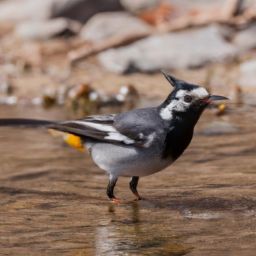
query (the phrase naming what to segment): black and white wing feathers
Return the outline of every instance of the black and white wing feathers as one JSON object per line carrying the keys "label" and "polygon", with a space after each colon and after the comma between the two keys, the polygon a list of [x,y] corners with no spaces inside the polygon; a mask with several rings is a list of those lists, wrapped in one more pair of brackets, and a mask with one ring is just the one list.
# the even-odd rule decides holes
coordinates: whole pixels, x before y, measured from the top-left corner
{"label": "black and white wing feathers", "polygon": [[101,115],[99,116],[89,116],[84,119],[69,121],[65,121],[56,123],[49,126],[49,128],[76,135],[81,137],[94,139],[100,141],[110,142],[113,143],[130,145],[132,144],[136,144],[136,141],[124,135],[117,130],[114,126],[114,119],[115,115]]}
{"label": "black and white wing feathers", "polygon": [[83,119],[71,121],[67,121],[59,122],[49,126],[50,128],[73,134],[81,137],[94,139],[100,141],[109,142],[117,144],[140,146],[144,147],[149,145],[152,140],[152,136],[155,128],[149,120],[148,116],[149,112],[137,111],[138,112],[131,111],[121,114],[113,115],[101,115],[89,116]]}

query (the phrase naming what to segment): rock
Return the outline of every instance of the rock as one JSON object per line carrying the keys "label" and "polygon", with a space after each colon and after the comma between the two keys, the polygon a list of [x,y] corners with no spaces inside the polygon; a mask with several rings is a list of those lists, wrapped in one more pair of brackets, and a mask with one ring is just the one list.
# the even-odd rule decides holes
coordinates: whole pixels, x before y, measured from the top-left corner
{"label": "rock", "polygon": [[80,36],[84,39],[92,42],[97,43],[109,38],[114,37],[129,36],[130,34],[147,33],[150,31],[150,27],[145,23],[139,19],[124,12],[111,12],[107,13],[101,13],[97,14],[90,19],[84,26],[81,31]]}
{"label": "rock", "polygon": [[205,127],[202,132],[199,132],[202,134],[208,136],[222,135],[231,134],[239,132],[239,128],[230,123],[221,121],[214,121]]}
{"label": "rock", "polygon": [[191,12],[196,12],[200,9],[202,9],[206,10],[219,8],[224,6],[223,5],[229,0],[217,0],[213,1],[197,0],[167,0],[163,1],[159,0],[120,0],[121,4],[123,5],[125,9],[133,13],[138,13],[145,10],[154,8],[155,7],[163,2],[171,5],[180,12],[186,13]]}
{"label": "rock", "polygon": [[92,88],[90,84],[86,83],[84,84],[79,84],[70,88],[67,92],[67,96],[65,100],[65,104],[68,109],[72,110],[72,112],[78,116],[84,116],[89,114],[96,113],[99,109],[100,96],[97,91],[96,91]]}
{"label": "rock", "polygon": [[242,93],[241,100],[244,104],[252,105],[255,106],[256,104],[256,60],[249,60],[240,65],[239,71],[239,75],[238,84],[240,87]]}
{"label": "rock", "polygon": [[181,9],[188,10],[194,10],[198,8],[208,9],[217,8],[218,8],[224,4],[225,4],[230,0],[217,0],[213,1],[197,0],[165,0],[165,2],[169,3],[175,6],[177,6]]}
{"label": "rock", "polygon": [[121,10],[122,8],[118,0],[43,0],[10,0],[6,1],[0,2],[0,20],[16,21],[17,22],[28,20],[46,20],[50,18],[59,17],[64,17],[84,22],[96,13],[104,11],[114,11]]}
{"label": "rock", "polygon": [[256,60],[249,60],[240,65],[240,76],[238,82],[242,88],[243,92],[246,88],[251,87],[251,89],[256,89]]}
{"label": "rock", "polygon": [[203,28],[167,34],[161,35],[156,35],[143,39],[132,44],[121,48],[108,50],[98,55],[99,60],[104,67],[112,72],[123,73],[135,70],[138,70],[148,72],[163,69],[190,68],[201,66],[209,62],[213,62],[222,61],[228,58],[234,57],[238,51],[233,45],[225,41],[220,31],[217,26],[209,26]]}
{"label": "rock", "polygon": [[171,19],[174,15],[175,11],[172,5],[163,2],[153,8],[146,10],[143,11],[138,14],[140,18],[141,19],[149,24],[153,26],[158,27],[158,29],[164,29],[164,28],[170,21],[173,26],[173,19],[171,22]]}
{"label": "rock", "polygon": [[45,20],[50,18],[52,14],[52,1],[54,0],[43,0],[45,1],[37,0],[10,0],[8,1],[4,1],[0,3],[0,22],[1,20],[8,21],[13,21],[17,22],[27,20]]}
{"label": "rock", "polygon": [[188,16],[193,17],[196,19],[198,18],[207,20],[209,19],[213,21],[229,21],[230,18],[237,13],[240,4],[236,1],[242,1],[238,0],[216,0],[212,1],[198,0],[165,0],[165,2],[170,4],[174,6],[174,7],[180,15],[184,15]]}
{"label": "rock", "polygon": [[13,85],[11,83],[9,79],[5,77],[1,77],[0,75],[0,95],[5,95],[3,96],[12,95],[15,89]]}
{"label": "rock", "polygon": [[134,13],[136,14],[144,10],[153,8],[153,7],[157,6],[160,2],[160,0],[120,0],[120,2],[125,9],[132,13]]}
{"label": "rock", "polygon": [[244,12],[248,10],[248,9],[252,9],[251,10],[255,8],[256,6],[255,0],[243,0],[240,7],[240,12]]}
{"label": "rock", "polygon": [[48,21],[27,21],[19,25],[17,25],[16,30],[15,32],[17,36],[22,38],[23,39],[43,40],[58,36],[70,36],[79,33],[81,26],[78,22],[63,18],[55,18],[57,19],[52,19]]}
{"label": "rock", "polygon": [[129,12],[137,14],[143,14],[142,18],[146,14],[153,16],[146,19],[148,20],[152,20],[154,15],[159,16],[156,12],[161,11],[161,5],[170,7],[170,19],[171,23],[178,21],[178,20],[182,23],[187,22],[190,24],[198,23],[203,24],[216,21],[225,20],[229,19],[233,14],[236,11],[234,7],[234,0],[217,0],[213,1],[197,0],[139,0],[120,0],[121,3]]}
{"label": "rock", "polygon": [[7,96],[5,97],[0,97],[0,105],[16,105],[18,101],[17,97],[15,96]]}
{"label": "rock", "polygon": [[249,50],[255,48],[256,48],[256,36],[255,38],[256,32],[256,23],[252,23],[247,29],[241,31],[236,34],[233,40],[233,43],[242,51]]}
{"label": "rock", "polygon": [[54,7],[52,16],[55,17],[64,17],[68,18],[82,22],[86,21],[94,15],[100,12],[105,12],[118,11],[122,10],[122,7],[119,1],[120,0],[68,0],[62,1],[64,0],[58,0],[60,1],[54,0],[57,2],[56,3]]}
{"label": "rock", "polygon": [[135,108],[140,100],[139,94],[135,87],[132,85],[125,86],[127,85],[121,87],[118,94],[102,97],[102,101],[100,105],[102,107],[111,107],[108,109],[112,110],[116,109],[115,113],[116,112],[121,112],[133,109]]}

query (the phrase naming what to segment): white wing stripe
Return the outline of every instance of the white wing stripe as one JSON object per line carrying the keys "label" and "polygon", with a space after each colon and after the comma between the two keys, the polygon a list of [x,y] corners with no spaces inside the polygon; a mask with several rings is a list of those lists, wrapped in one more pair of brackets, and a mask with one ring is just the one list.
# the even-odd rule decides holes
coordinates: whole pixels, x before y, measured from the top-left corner
{"label": "white wing stripe", "polygon": [[103,138],[107,140],[108,140],[124,142],[126,144],[133,144],[135,141],[120,133],[112,126],[110,125],[97,124],[92,122],[80,121],[74,121],[74,123],[79,124],[86,127],[90,127],[100,131],[103,131],[108,133],[108,135]]}
{"label": "white wing stripe", "polygon": [[[114,114],[110,115],[104,116],[99,115],[89,116],[86,118],[88,122],[89,120],[90,122],[94,120],[97,121],[113,121],[113,120],[115,116]],[[84,122],[86,122],[85,119]]]}
{"label": "white wing stripe", "polygon": [[151,146],[156,136],[156,133],[154,132],[152,133],[149,135],[148,135],[146,143],[145,142],[143,146],[147,148]]}
{"label": "white wing stripe", "polygon": [[73,123],[79,124],[86,127],[90,127],[95,129],[98,130],[106,132],[116,132],[116,130],[113,126],[100,124],[91,122],[81,121],[74,121]]}
{"label": "white wing stripe", "polygon": [[126,144],[133,144],[134,142],[135,141],[131,139],[126,136],[121,134],[117,132],[111,132],[107,135],[109,136],[105,136],[104,139],[110,140],[121,141],[125,143]]}

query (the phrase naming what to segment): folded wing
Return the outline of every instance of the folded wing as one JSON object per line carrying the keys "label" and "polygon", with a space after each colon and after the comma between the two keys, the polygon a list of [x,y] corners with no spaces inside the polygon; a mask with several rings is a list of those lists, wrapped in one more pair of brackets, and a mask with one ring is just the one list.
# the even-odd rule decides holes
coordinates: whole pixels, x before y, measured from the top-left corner
{"label": "folded wing", "polygon": [[65,121],[56,123],[48,126],[49,128],[76,135],[81,137],[93,139],[106,142],[129,145],[141,145],[143,140],[131,138],[123,134],[116,129],[114,123],[115,115],[100,115],[98,116],[89,116],[84,119],[69,121]]}

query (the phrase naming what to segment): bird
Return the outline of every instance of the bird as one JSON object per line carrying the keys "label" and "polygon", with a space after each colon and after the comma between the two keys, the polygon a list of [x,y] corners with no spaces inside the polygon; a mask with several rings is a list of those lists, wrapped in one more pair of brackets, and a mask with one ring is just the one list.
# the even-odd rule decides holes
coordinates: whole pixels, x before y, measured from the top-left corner
{"label": "bird", "polygon": [[173,88],[165,100],[157,106],[151,107],[134,109],[129,111],[115,114],[92,115],[81,119],[61,121],[54,121],[30,119],[0,119],[0,126],[43,126],[49,129],[57,130],[66,134],[65,139],[69,144],[79,148],[87,148],[92,159],[97,166],[108,174],[109,178],[106,193],[109,199],[116,204],[121,201],[115,196],[114,189],[119,177],[123,176],[131,178],[129,185],[131,191],[135,196],[137,201],[143,199],[137,190],[138,182],[141,177],[150,175],[159,172],[172,164],[181,156],[192,140],[194,128],[203,112],[212,102],[220,100],[225,100],[229,99],[223,96],[210,94],[205,88],[199,85],[187,82],[165,72],[161,72]]}

